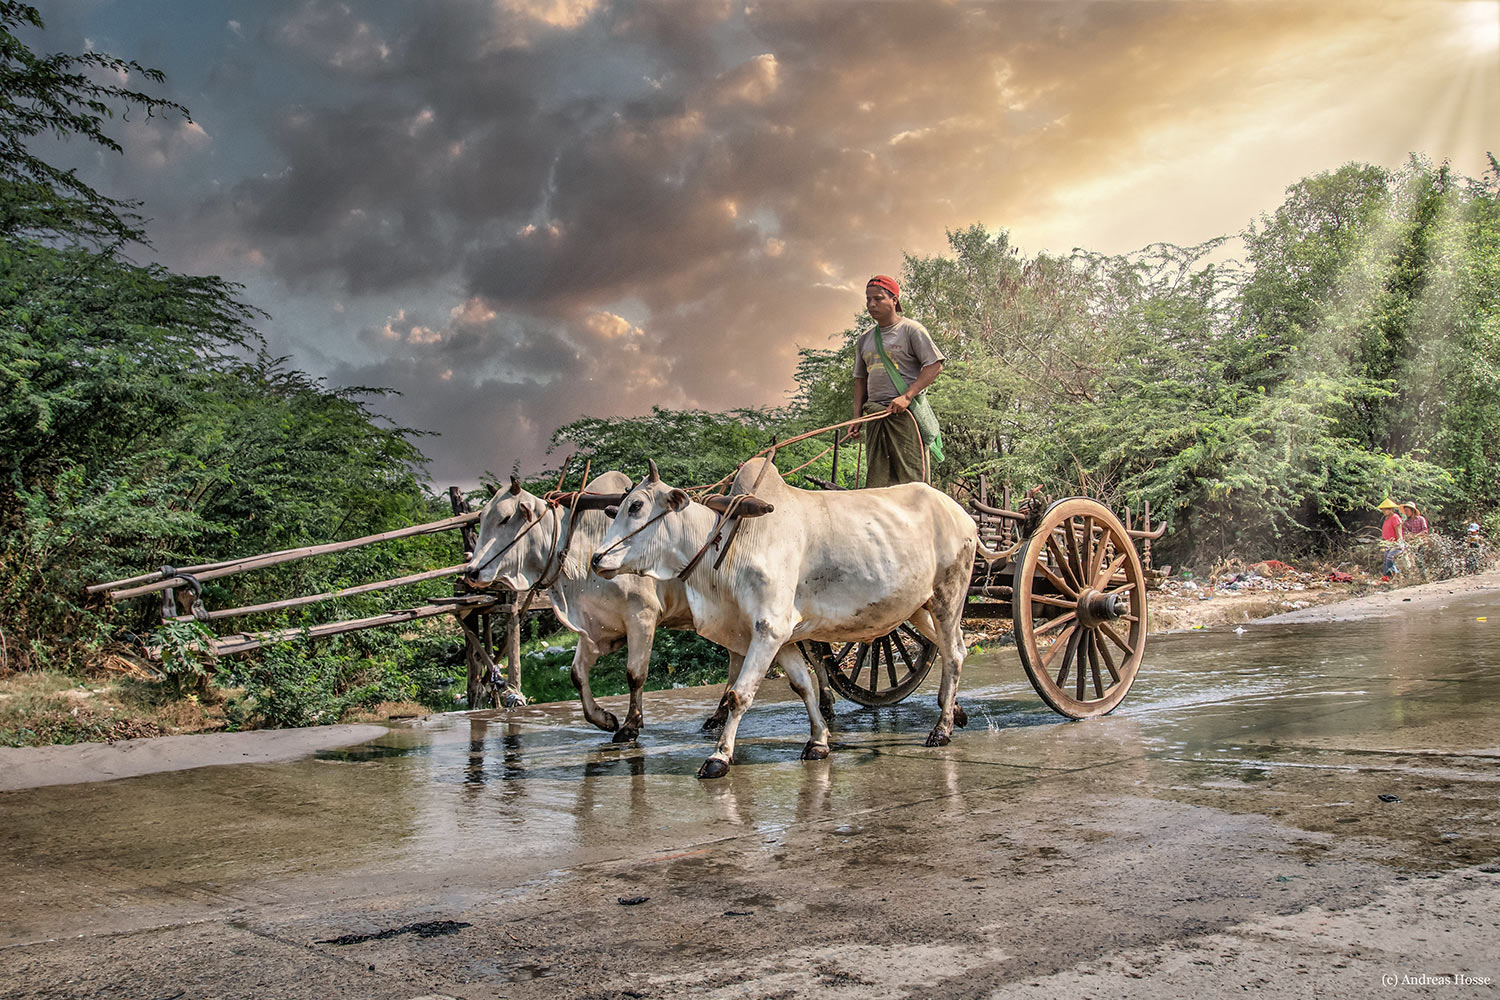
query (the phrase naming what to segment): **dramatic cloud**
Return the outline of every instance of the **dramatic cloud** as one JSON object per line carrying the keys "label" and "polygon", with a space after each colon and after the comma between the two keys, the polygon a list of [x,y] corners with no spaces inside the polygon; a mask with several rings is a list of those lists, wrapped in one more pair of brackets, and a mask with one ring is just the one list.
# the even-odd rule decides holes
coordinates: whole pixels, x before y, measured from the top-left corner
{"label": "dramatic cloud", "polygon": [[853,320],[869,273],[899,271],[903,254],[942,251],[946,230],[978,223],[1010,229],[1022,249],[1125,251],[1158,239],[1189,243],[1238,230],[1300,176],[1359,159],[1397,167],[1414,150],[1478,173],[1488,126],[1500,116],[1496,2],[1024,2],[628,2],[528,0],[343,3],[269,4],[213,24],[212,64],[189,70],[157,58],[171,78],[201,79],[197,132],[156,125],[132,135],[127,165],[108,175],[122,192],[146,185],[158,249],[173,264],[244,280],[257,304],[273,313],[272,346],[339,382],[389,385],[404,393],[381,404],[398,422],[443,432],[426,444],[439,483],[541,462],[549,432],[577,416],[643,413],[652,405],[721,408],[784,402],[800,346],[824,346]]}

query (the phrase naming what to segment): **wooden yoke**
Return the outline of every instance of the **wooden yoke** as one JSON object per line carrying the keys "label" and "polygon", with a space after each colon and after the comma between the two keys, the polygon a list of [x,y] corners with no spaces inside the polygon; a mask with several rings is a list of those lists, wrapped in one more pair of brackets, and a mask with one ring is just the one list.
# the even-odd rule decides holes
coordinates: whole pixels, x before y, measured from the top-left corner
{"label": "wooden yoke", "polygon": [[560,492],[554,491],[546,494],[543,499],[550,503],[566,506],[575,511],[596,510],[604,510],[623,501],[625,493]]}

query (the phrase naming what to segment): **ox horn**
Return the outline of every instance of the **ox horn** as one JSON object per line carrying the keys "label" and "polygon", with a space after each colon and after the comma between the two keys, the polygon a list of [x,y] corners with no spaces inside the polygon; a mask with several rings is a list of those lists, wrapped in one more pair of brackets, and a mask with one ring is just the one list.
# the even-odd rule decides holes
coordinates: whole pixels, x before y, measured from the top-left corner
{"label": "ox horn", "polygon": [[660,482],[660,475],[656,464],[653,459],[648,459],[648,466],[649,472],[648,477],[648,481],[655,482]]}
{"label": "ox horn", "polygon": [[511,478],[510,493],[512,495],[518,495],[522,490],[522,486],[517,476],[513,474]]}
{"label": "ox horn", "polygon": [[499,490],[498,486],[494,483],[488,482],[483,484],[490,498],[492,498],[498,494]]}

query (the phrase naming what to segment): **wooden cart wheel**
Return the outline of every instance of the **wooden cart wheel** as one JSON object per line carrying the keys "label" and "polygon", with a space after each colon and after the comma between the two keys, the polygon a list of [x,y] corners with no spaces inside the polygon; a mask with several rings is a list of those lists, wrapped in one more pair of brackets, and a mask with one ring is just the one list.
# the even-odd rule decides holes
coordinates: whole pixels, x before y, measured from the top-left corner
{"label": "wooden cart wheel", "polygon": [[1103,716],[1118,706],[1133,683],[1143,654],[1148,625],[1144,573],[1133,543],[1120,520],[1099,502],[1084,497],[1054,502],[1028,540],[1013,573],[1013,616],[1016,641],[1023,667],[1036,691],[1052,709],[1075,720]]}
{"label": "wooden cart wheel", "polygon": [[896,704],[912,693],[927,675],[936,657],[936,647],[909,624],[904,623],[890,633],[871,642],[829,643],[812,640],[801,644],[805,656],[821,658],[827,669],[830,683],[838,694],[867,707],[883,707]]}

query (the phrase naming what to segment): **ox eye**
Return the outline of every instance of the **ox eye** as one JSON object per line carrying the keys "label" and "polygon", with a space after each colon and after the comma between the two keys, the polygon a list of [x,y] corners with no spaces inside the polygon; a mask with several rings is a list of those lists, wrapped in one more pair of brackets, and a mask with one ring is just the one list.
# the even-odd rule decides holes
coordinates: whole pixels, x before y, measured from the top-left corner
{"label": "ox eye", "polygon": [[628,513],[632,515],[639,513],[643,506],[643,502],[639,499],[632,502],[629,508]]}

